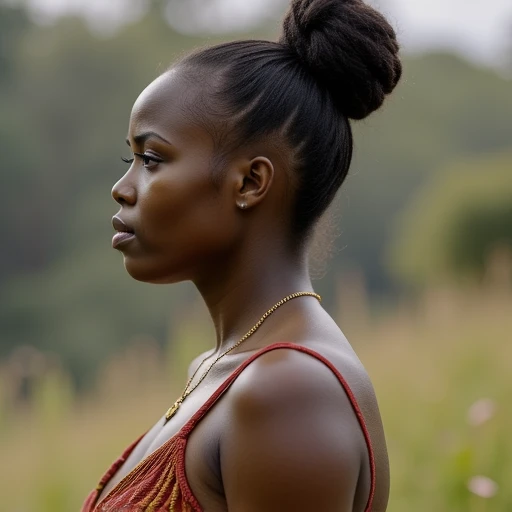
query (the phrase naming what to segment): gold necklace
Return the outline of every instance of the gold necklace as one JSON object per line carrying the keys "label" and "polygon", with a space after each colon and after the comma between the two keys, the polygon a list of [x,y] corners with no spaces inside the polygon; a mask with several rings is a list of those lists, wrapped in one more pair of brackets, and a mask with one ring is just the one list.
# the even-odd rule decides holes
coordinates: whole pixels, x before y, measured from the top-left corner
{"label": "gold necklace", "polygon": [[253,334],[254,334],[267,318],[281,306],[292,299],[304,296],[310,296],[315,297],[320,303],[322,299],[321,296],[313,292],[298,292],[289,295],[282,299],[268,310],[260,319],[237,343],[217,357],[193,387],[189,389],[191,384],[199,370],[210,356],[208,356],[200,363],[192,376],[188,381],[182,394],[170,408],[166,412],[164,424],[166,424],[176,413],[183,402],[201,383],[205,378],[216,363],[226,355],[238,347]]}

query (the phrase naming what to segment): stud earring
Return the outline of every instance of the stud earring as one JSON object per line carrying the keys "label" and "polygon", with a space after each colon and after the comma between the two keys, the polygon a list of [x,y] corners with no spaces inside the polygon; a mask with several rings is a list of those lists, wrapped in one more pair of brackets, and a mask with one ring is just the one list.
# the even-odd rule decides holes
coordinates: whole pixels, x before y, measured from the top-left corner
{"label": "stud earring", "polygon": [[247,204],[244,202],[238,204],[239,208],[243,210],[247,208]]}

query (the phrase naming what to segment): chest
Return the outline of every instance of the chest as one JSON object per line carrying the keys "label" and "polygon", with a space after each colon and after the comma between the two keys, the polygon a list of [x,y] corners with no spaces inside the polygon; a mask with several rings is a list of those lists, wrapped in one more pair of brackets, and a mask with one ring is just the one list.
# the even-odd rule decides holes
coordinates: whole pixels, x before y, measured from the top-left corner
{"label": "chest", "polygon": [[[196,424],[187,437],[187,443],[185,453],[185,465],[187,479],[193,493],[202,502],[218,502],[222,491],[218,454],[219,441],[223,427],[223,423],[229,415],[226,397],[221,397],[215,407],[200,421]],[[98,498],[97,503],[104,499],[124,478],[129,476],[148,456],[157,450],[164,448],[166,444],[172,443],[175,437],[183,434],[184,429],[196,412],[200,409],[211,394],[210,386],[206,386],[194,396],[188,397],[173,417],[166,424],[163,417],[148,431],[107,484]]]}

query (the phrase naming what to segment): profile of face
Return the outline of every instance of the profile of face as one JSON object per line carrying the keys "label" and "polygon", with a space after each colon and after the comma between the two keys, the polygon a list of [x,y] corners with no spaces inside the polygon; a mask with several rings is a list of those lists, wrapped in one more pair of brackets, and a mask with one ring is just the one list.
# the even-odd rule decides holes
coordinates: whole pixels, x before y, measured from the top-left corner
{"label": "profile of face", "polygon": [[214,142],[208,131],[197,122],[184,106],[187,101],[193,101],[194,89],[178,70],[171,70],[154,81],[139,96],[132,109],[127,140],[133,154],[128,171],[113,187],[112,196],[121,207],[112,222],[117,232],[112,245],[123,254],[125,266],[129,274],[137,280],[153,283],[168,283],[200,278],[200,273],[214,272],[221,262],[225,264],[244,235],[244,208],[260,202],[267,193],[273,180],[273,165],[267,158],[243,159],[234,154],[225,162],[221,180],[212,179],[212,164],[215,154]]}
{"label": "profile of face", "polygon": [[[123,253],[126,270],[137,280],[154,283],[168,283],[191,280],[197,285],[215,275],[252,264],[253,273],[258,272],[266,258],[267,269],[276,264],[278,258],[288,265],[293,259],[301,263],[307,259],[305,247],[317,221],[326,210],[348,173],[353,149],[350,119],[363,119],[378,108],[400,79],[401,69],[395,32],[380,15],[361,2],[363,25],[377,27],[372,32],[376,39],[358,39],[359,51],[344,58],[338,41],[330,41],[335,32],[317,33],[315,51],[306,51],[311,42],[304,24],[316,27],[320,11],[301,12],[299,1],[295,15],[291,12],[286,23],[282,42],[240,41],[213,46],[192,54],[151,83],[136,100],[130,116],[128,140],[133,156],[128,171],[113,188],[112,195],[121,207],[113,222],[117,233],[112,244]],[[341,33],[345,34],[345,17],[354,14],[342,2],[337,5]],[[322,49],[323,57],[317,62],[318,48]],[[360,27],[356,24],[353,29],[357,35]]]}

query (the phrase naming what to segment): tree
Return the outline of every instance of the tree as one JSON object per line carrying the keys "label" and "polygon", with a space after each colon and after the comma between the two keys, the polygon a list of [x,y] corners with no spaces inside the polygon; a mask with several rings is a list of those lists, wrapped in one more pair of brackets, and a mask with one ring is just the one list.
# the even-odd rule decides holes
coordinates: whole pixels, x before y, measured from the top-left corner
{"label": "tree", "polygon": [[507,152],[473,159],[460,160],[440,169],[414,199],[401,216],[401,226],[391,252],[391,264],[396,274],[409,283],[431,283],[442,280],[469,276],[479,278],[483,276],[487,260],[495,248],[508,246],[512,252],[512,153]]}

